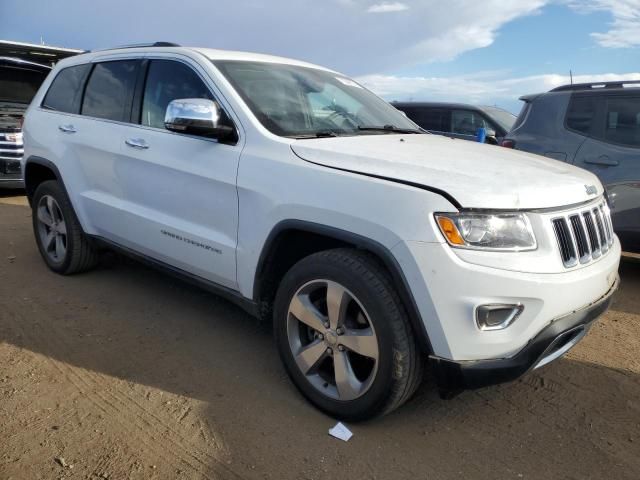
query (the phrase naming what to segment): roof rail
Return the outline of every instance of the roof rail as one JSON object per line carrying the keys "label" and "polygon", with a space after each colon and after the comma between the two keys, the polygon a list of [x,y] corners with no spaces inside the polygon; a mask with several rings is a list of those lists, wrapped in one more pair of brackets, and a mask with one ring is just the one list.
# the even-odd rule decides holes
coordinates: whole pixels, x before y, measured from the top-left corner
{"label": "roof rail", "polygon": [[566,91],[583,90],[605,88],[622,88],[628,84],[640,84],[640,80],[630,80],[628,81],[606,81],[600,82],[582,83],[559,86],[549,91],[551,92]]}
{"label": "roof rail", "polygon": [[180,47],[181,45],[171,42],[161,41],[150,43],[145,43],[131,44],[102,49],[94,50],[92,52],[99,51],[134,48],[149,47]]}

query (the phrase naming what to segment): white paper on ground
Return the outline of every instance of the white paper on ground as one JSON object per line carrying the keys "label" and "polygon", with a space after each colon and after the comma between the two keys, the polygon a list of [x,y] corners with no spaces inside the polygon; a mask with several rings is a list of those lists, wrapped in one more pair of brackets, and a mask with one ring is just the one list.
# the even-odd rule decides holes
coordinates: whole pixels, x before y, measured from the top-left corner
{"label": "white paper on ground", "polygon": [[353,433],[344,425],[339,421],[333,428],[329,429],[329,435],[342,440],[346,442],[353,436]]}

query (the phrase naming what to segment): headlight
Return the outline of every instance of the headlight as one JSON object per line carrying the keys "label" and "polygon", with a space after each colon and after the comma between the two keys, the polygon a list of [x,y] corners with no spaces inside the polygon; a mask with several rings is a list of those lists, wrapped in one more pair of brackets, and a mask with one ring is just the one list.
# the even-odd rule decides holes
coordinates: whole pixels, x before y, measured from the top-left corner
{"label": "headlight", "polygon": [[504,251],[517,251],[534,250],[537,246],[535,237],[528,217],[522,213],[497,213],[493,214],[475,213],[466,213],[436,213],[435,217],[440,229],[450,245],[461,248]]}

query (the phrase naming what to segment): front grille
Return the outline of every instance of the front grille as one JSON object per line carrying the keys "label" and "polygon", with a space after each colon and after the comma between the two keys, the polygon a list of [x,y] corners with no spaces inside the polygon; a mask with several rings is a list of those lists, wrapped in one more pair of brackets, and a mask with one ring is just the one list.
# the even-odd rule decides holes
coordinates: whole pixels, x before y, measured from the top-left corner
{"label": "front grille", "polygon": [[613,243],[614,237],[609,210],[604,202],[594,207],[570,213],[552,220],[553,229],[558,243],[559,250],[564,266],[568,268],[595,260],[606,253]]}

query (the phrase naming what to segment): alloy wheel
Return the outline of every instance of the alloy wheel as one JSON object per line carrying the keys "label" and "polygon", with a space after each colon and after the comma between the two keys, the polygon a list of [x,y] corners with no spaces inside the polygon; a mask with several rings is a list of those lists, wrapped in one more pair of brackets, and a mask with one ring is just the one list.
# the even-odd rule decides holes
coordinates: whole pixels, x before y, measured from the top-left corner
{"label": "alloy wheel", "polygon": [[43,195],[39,200],[36,213],[37,213],[38,231],[42,247],[48,258],[55,263],[62,263],[65,258],[67,250],[67,232],[66,223],[59,205],[55,199],[49,195]]}
{"label": "alloy wheel", "polygon": [[299,288],[291,300],[288,311],[287,330],[289,345],[297,367],[313,387],[321,393],[335,400],[348,401],[361,397],[371,386],[377,373],[379,357],[379,346],[374,327],[368,314],[354,294],[338,283],[330,280],[319,279],[307,283]]}

